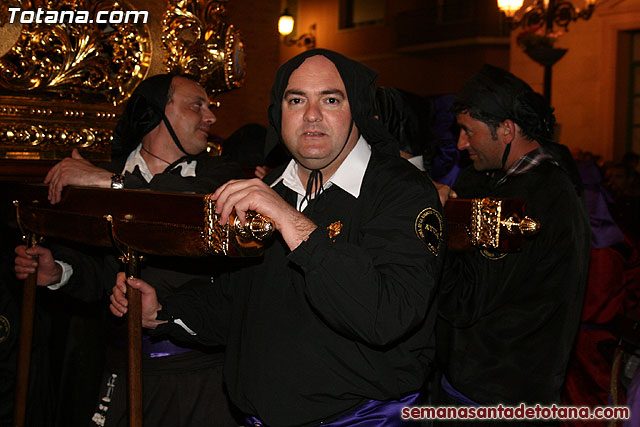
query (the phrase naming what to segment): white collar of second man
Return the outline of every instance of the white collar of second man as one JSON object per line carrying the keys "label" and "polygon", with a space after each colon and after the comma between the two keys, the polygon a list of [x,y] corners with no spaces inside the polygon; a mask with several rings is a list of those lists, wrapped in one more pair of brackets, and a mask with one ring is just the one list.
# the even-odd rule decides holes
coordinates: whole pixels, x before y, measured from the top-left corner
{"label": "white collar of second man", "polygon": [[[361,134],[354,147],[334,174],[325,183],[324,188],[328,188],[332,185],[336,185],[356,198],[359,196],[361,186],[364,176],[371,154],[371,148]],[[306,190],[302,184],[298,175],[298,169],[299,165],[292,159],[281,176],[270,186],[273,187],[277,184],[282,181],[285,186],[294,191],[300,196],[304,197]]]}
{"label": "white collar of second man", "polygon": [[[147,182],[151,181],[153,177],[144,159],[140,153],[142,145],[140,143],[136,149],[129,154],[122,173],[128,172],[132,173],[137,165],[138,166],[142,176]],[[181,166],[180,174],[184,177],[196,177],[196,166],[197,162],[195,160],[188,163],[185,160],[174,167]]]}

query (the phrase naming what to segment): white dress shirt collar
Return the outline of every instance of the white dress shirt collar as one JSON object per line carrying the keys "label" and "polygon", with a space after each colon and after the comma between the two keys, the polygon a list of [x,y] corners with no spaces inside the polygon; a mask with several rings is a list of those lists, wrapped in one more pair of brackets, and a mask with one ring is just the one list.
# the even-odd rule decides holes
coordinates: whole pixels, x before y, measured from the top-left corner
{"label": "white dress shirt collar", "polygon": [[[331,185],[336,185],[356,198],[359,196],[363,178],[371,155],[371,147],[361,135],[355,146],[332,176],[328,179],[325,178],[324,189],[331,188]],[[301,182],[298,173],[299,166],[296,161],[292,159],[289,163],[281,176],[275,180],[271,187],[273,187],[281,181],[284,185],[298,194],[298,201],[297,206],[300,211],[306,207],[301,205],[305,195],[306,189]]]}
{"label": "white dress shirt collar", "polygon": [[[141,150],[142,144],[139,144],[135,150],[130,153],[127,159],[122,173],[128,172],[132,173],[137,165],[138,166],[142,176],[148,183],[153,179],[153,175],[150,171],[144,159],[141,154]],[[196,161],[192,160],[188,164],[185,160],[174,167],[181,167],[180,175],[184,177],[196,177]]]}

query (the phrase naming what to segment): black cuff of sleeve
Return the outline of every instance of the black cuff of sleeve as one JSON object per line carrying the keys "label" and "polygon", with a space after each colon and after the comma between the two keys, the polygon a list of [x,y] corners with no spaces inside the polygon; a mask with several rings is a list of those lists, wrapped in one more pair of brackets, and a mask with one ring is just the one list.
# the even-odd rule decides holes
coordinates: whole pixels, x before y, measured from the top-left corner
{"label": "black cuff of sleeve", "polygon": [[157,330],[158,328],[167,330],[167,328],[175,325],[179,326],[174,322],[177,317],[174,312],[166,301],[161,301],[162,309],[156,313],[156,320],[167,321],[167,323],[163,323],[158,325]]}
{"label": "black cuff of sleeve", "polygon": [[329,246],[332,242],[329,238],[325,227],[319,225],[309,236],[307,240],[303,242],[293,251],[287,256],[290,260],[304,269],[309,265],[312,259],[317,258],[318,254],[322,254]]}
{"label": "black cuff of sleeve", "polygon": [[181,338],[184,334],[180,333],[182,328],[178,325],[174,323],[164,323],[160,324],[154,329],[149,330],[149,335],[152,337],[160,337],[164,338],[171,337],[177,337]]}
{"label": "black cuff of sleeve", "polygon": [[171,314],[169,312],[165,307],[163,304],[163,309],[159,310],[156,314],[156,320],[165,320],[169,322],[169,323],[173,323],[175,317]]}
{"label": "black cuff of sleeve", "polygon": [[156,319],[159,320],[169,320],[173,315],[172,311],[170,307],[171,306],[170,301],[166,301],[163,299],[158,299],[158,303],[162,308],[156,312]]}
{"label": "black cuff of sleeve", "polygon": [[140,189],[147,188],[148,184],[142,178],[135,175],[129,172],[125,172],[124,177],[124,188],[131,189]]}
{"label": "black cuff of sleeve", "polygon": [[163,307],[162,310],[158,311],[156,315],[156,320],[165,320],[168,322],[159,324],[156,328],[150,331],[150,335],[154,337],[163,336],[170,336],[180,338],[185,338],[189,339],[190,337],[184,330],[181,326],[175,323],[174,321],[176,317],[172,313],[170,309],[166,304],[162,303]]}

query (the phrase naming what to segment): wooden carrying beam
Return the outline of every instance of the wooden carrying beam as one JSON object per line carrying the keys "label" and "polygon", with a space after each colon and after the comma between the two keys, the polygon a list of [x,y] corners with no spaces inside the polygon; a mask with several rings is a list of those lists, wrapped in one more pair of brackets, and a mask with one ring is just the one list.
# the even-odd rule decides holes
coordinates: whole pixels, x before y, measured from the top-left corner
{"label": "wooden carrying beam", "polygon": [[[113,239],[136,252],[156,255],[200,257],[215,254],[231,256],[260,256],[263,250],[262,242],[273,232],[273,226],[268,219],[254,213],[248,213],[249,224],[242,228],[234,216],[229,219],[230,227],[220,226],[212,204],[201,194],[172,193],[141,190],[120,190],[79,187],[68,187],[63,192],[61,202],[52,206],[47,199],[48,187],[42,184],[17,184],[12,198],[18,201],[20,220],[26,229],[39,235],[66,239],[95,246],[112,247]],[[520,199],[449,199],[445,206],[445,217],[448,233],[448,245],[451,250],[491,249],[502,252],[513,252],[519,250],[523,237],[535,234],[541,226],[538,222],[525,216],[525,204]]]}
{"label": "wooden carrying beam", "polygon": [[230,226],[220,226],[218,216],[214,211],[215,205],[201,194],[162,192],[144,190],[110,189],[83,187],[68,187],[63,190],[61,201],[53,206],[47,201],[48,187],[42,184],[16,184],[11,198],[17,201],[20,220],[25,229],[47,237],[61,238],[94,246],[112,247],[114,237],[117,242],[140,253],[165,256],[204,257],[212,254],[236,257],[259,256],[263,251],[262,242],[270,236],[274,227],[269,219],[252,212],[247,212],[247,224],[242,227],[233,214],[229,220]]}
{"label": "wooden carrying beam", "polygon": [[[48,187],[41,184],[16,184],[11,198],[16,200],[18,220],[24,230],[42,236],[60,238],[95,246],[108,247],[117,246],[127,260],[129,274],[135,274],[140,254],[199,257],[214,254],[233,256],[256,256],[263,253],[263,241],[273,232],[273,225],[269,219],[255,213],[247,213],[248,223],[242,227],[233,215],[226,226],[221,226],[213,204],[204,195],[136,190],[69,187],[64,189],[61,201],[55,205],[48,203]],[[539,223],[524,216],[524,202],[511,199],[450,199],[445,205],[445,216],[449,235],[448,242],[450,250],[470,250],[481,248],[504,252],[518,251],[524,235],[533,234],[539,229]],[[130,288],[127,295],[130,299],[128,320],[129,340],[129,398],[131,427],[141,425],[141,406],[140,345],[141,341],[140,296],[137,290]]]}
{"label": "wooden carrying beam", "polygon": [[204,256],[206,252],[199,235],[202,228],[204,203],[202,195],[163,193],[138,190],[121,190],[80,187],[69,187],[64,189],[60,202],[52,206],[48,201],[48,186],[40,184],[17,184],[12,198],[18,201],[18,213],[21,224],[25,229],[47,237],[60,238],[94,246],[109,247],[113,246],[112,229],[118,228],[114,224],[140,223],[166,226],[174,228],[176,232],[187,232],[187,244],[177,248],[173,244],[155,244],[154,236],[144,232],[139,237],[149,237],[151,241],[142,241],[122,235],[120,242],[141,252],[163,255]]}
{"label": "wooden carrying beam", "polygon": [[[213,204],[203,195],[155,192],[140,190],[123,190],[71,187],[64,189],[61,201],[53,206],[48,201],[48,186],[40,184],[16,184],[11,195],[16,207],[17,220],[23,230],[42,236],[64,239],[100,247],[117,246],[127,263],[127,274],[136,277],[139,272],[139,253],[168,256],[206,256],[212,254],[235,256],[254,256],[262,254],[262,240],[267,239],[273,230],[273,224],[266,218],[251,212],[247,213],[247,225],[241,226],[235,217],[230,218],[230,225],[221,226]],[[129,311],[127,318],[128,340],[128,380],[129,426],[142,427],[141,330],[141,297],[138,290],[128,287]],[[34,275],[25,282],[25,296],[23,304],[23,326],[20,338],[20,355],[30,354],[33,314],[33,297],[35,293]],[[24,419],[28,381],[29,359],[21,356],[22,362],[16,388],[16,420]]]}

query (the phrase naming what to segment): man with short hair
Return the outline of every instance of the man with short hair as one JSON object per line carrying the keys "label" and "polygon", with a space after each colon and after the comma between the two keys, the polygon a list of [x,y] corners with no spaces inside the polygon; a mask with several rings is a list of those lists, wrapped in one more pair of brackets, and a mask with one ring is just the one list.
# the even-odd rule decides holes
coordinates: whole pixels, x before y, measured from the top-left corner
{"label": "man with short hair", "polygon": [[560,403],[560,392],[579,320],[587,274],[590,245],[590,227],[579,176],[567,149],[552,141],[555,118],[546,100],[513,74],[493,66],[486,66],[467,82],[456,98],[453,107],[461,130],[457,147],[468,152],[473,165],[461,174],[453,188],[461,198],[515,198],[526,202],[526,215],[541,222],[539,234],[523,238],[521,250],[512,254],[487,250],[447,254],[438,303],[437,353],[444,372],[441,384],[445,395],[441,402],[474,405]]}
{"label": "man with short hair", "polygon": [[114,131],[111,154],[113,161],[103,169],[85,161],[75,149],[72,157],[62,160],[51,169],[44,180],[49,185],[50,202],[58,203],[62,188],[68,185],[74,185],[106,188],[119,185],[121,180],[125,188],[147,188],[152,190],[175,191],[208,192],[237,172],[237,165],[226,162],[222,158],[209,156],[206,152],[209,127],[217,120],[209,108],[209,101],[203,87],[189,76],[164,74],[154,76],[142,82],[136,89]]}
{"label": "man with short hair", "polygon": [[[113,161],[102,168],[93,165],[74,150],[72,157],[61,161],[50,170],[45,179],[49,186],[49,198],[52,203],[59,202],[63,186],[72,185],[204,193],[210,193],[229,179],[243,177],[239,166],[218,157],[209,156],[206,152],[209,127],[217,120],[209,107],[209,100],[203,87],[189,76],[164,74],[145,79],[134,91],[115,129],[112,150]],[[223,349],[186,346],[174,340],[154,339],[145,334],[143,338],[143,416],[146,425],[216,426],[225,427],[237,424],[231,413],[222,382]],[[84,301],[99,301],[111,287],[119,266],[114,256],[88,256],[86,247],[81,251],[56,245],[53,255],[48,248],[18,246],[16,250],[15,270],[18,278],[23,279],[37,269],[37,285],[61,290]],[[126,324],[114,321],[107,353],[106,368],[101,395],[110,397],[110,403],[101,402],[93,418],[94,424],[109,426],[124,425],[128,422],[126,388]],[[145,256],[140,276],[153,283],[159,296],[168,298],[196,276],[210,282],[226,263],[221,259],[191,260],[179,258]],[[30,256],[38,256],[37,262]],[[180,406],[174,405],[179,398]]]}
{"label": "man with short hair", "polygon": [[249,209],[271,217],[279,234],[267,247],[262,262],[220,279],[220,286],[201,288],[168,300],[158,300],[148,283],[119,275],[111,300],[113,313],[121,317],[127,310],[125,281],[143,293],[143,327],[204,343],[226,343],[225,378],[232,400],[248,415],[248,425],[294,426],[401,425],[401,408],[420,403],[420,392],[431,365],[433,355],[434,297],[444,246],[442,215],[437,193],[430,182],[416,169],[399,157],[389,134],[374,116],[375,72],[333,51],[314,49],[298,55],[279,68],[271,93],[269,145],[283,141],[294,160],[267,177],[270,186],[259,180],[229,181],[212,195],[223,222],[234,210],[242,221]]}

